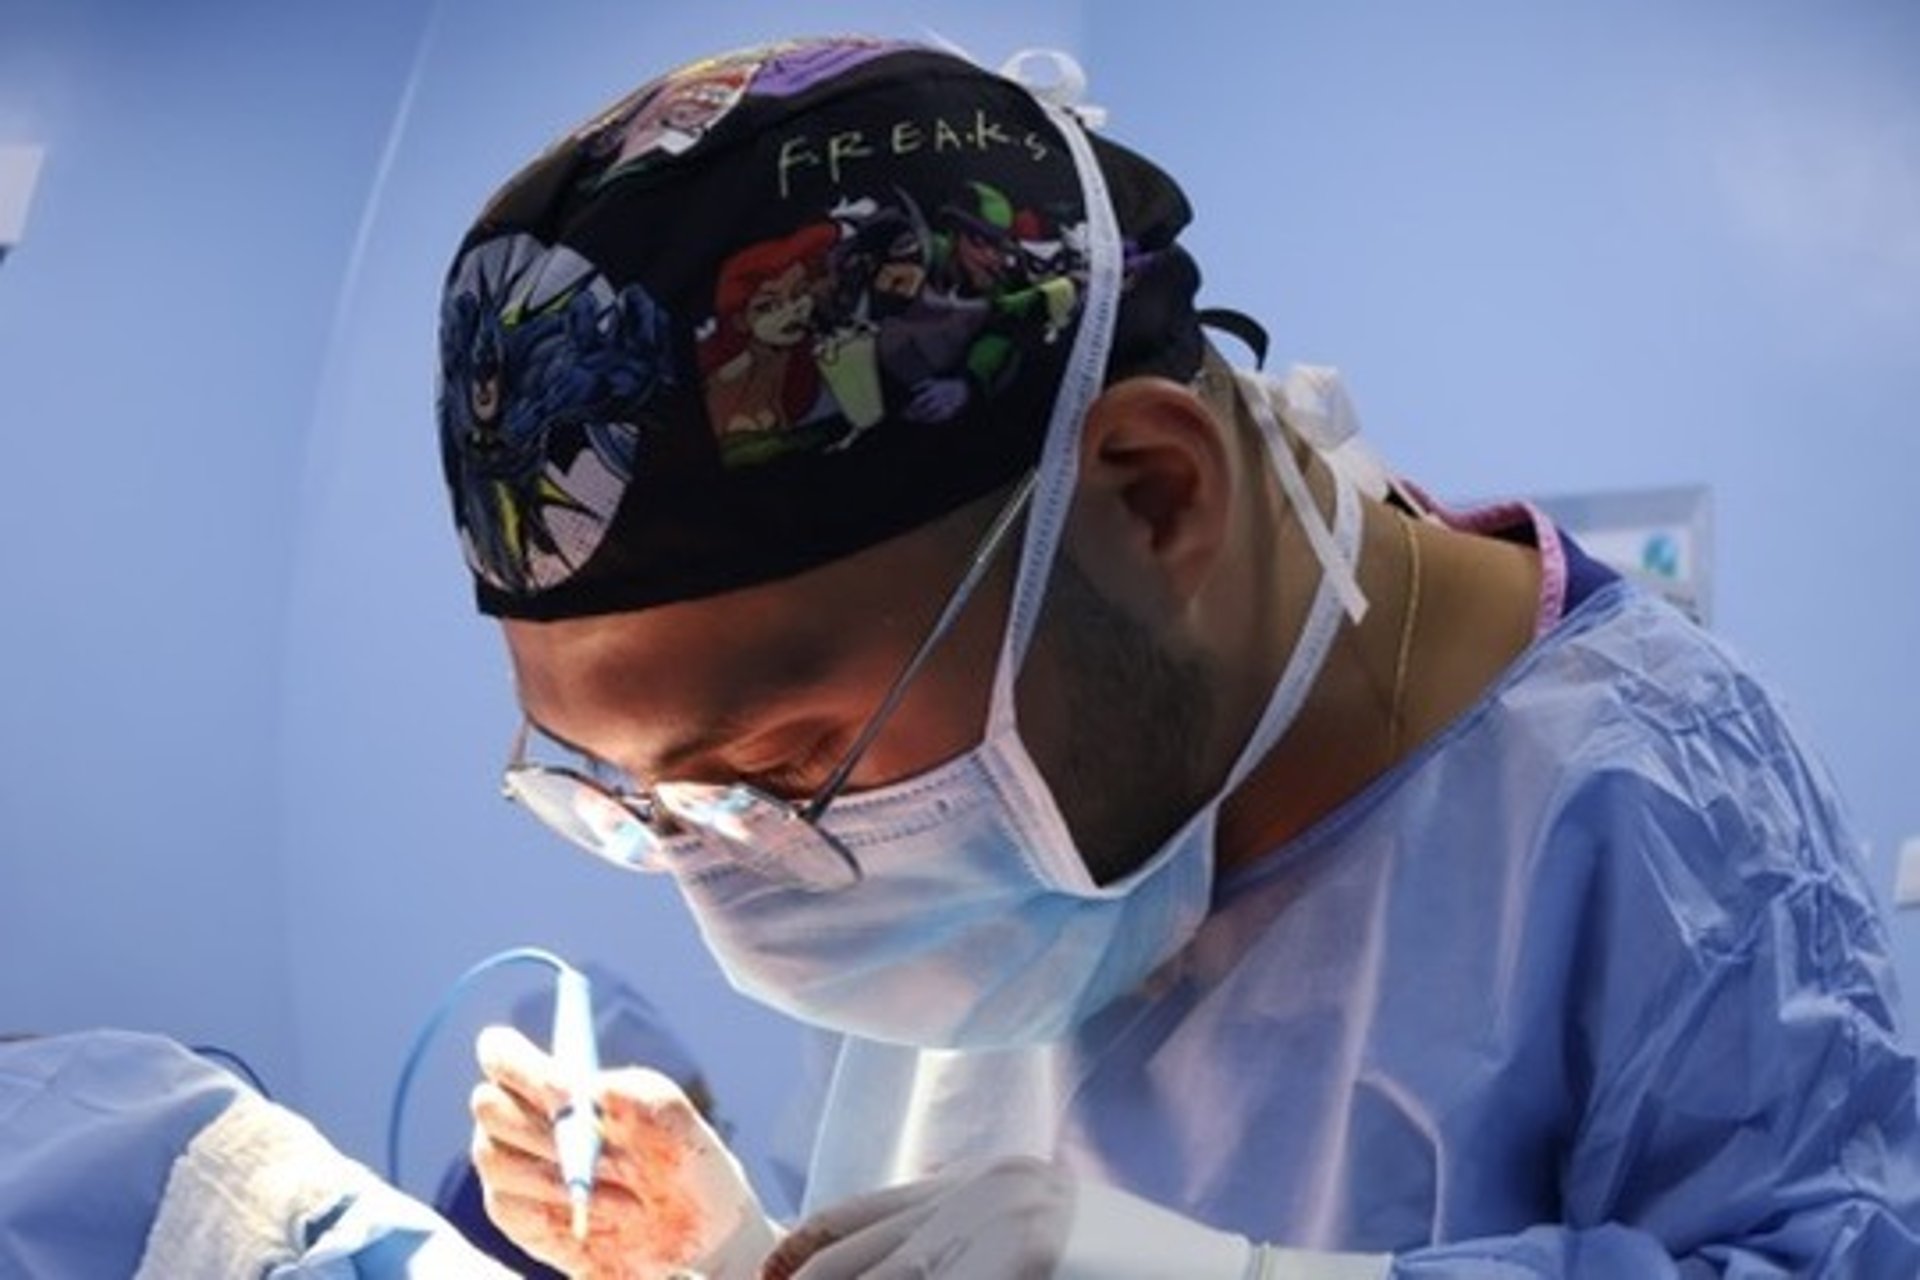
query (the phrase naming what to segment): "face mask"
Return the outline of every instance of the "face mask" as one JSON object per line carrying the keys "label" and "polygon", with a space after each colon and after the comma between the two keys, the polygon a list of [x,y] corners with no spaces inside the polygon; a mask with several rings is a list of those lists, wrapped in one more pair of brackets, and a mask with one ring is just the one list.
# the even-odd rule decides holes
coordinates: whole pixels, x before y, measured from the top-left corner
{"label": "face mask", "polygon": [[1076,123],[1062,120],[1086,190],[1092,260],[1087,310],[1051,421],[982,743],[967,754],[915,779],[838,799],[821,820],[862,865],[862,881],[838,893],[812,893],[765,880],[732,861],[682,858],[675,875],[709,946],[737,988],[804,1021],[875,1040],[942,1048],[995,1048],[1050,1041],[1143,980],[1190,939],[1208,910],[1219,805],[1284,735],[1333,646],[1343,603],[1356,619],[1365,608],[1352,575],[1362,521],[1352,482],[1335,472],[1336,521],[1326,529],[1273,418],[1279,387],[1248,377],[1241,387],[1267,439],[1270,455],[1324,569],[1316,598],[1267,706],[1219,792],[1136,871],[1117,883],[1096,885],[1016,727],[1014,687],[1037,617],[1076,475],[1079,424],[1100,388],[1118,291],[1119,241],[1102,179]]}
{"label": "face mask", "polygon": [[[1095,885],[1010,715],[994,714],[985,741],[964,756],[910,781],[844,798],[828,811],[823,825],[853,853],[865,873],[857,886],[835,893],[813,893],[770,882],[729,861],[682,873],[679,880],[707,942],[737,988],[802,1020],[872,1039],[930,1047],[995,1048],[1053,1040],[1146,977],[1190,939],[1209,907],[1218,805],[1285,732],[1322,664],[1338,629],[1341,602],[1326,579],[1263,717],[1220,793],[1124,881]],[[1343,485],[1333,538],[1351,554],[1360,530],[1359,505],[1350,486]]]}

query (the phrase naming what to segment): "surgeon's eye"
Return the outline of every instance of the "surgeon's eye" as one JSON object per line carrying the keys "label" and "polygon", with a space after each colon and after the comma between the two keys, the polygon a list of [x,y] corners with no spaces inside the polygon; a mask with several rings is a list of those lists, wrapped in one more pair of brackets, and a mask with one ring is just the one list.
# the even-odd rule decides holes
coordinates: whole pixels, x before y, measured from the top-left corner
{"label": "surgeon's eye", "polygon": [[739,769],[739,780],[779,798],[793,800],[810,798],[823,786],[840,760],[843,750],[838,736],[821,736],[811,740],[810,744],[776,762],[769,762],[765,767]]}
{"label": "surgeon's eye", "polygon": [[600,758],[583,754],[577,754],[578,766],[581,772],[609,791],[623,794],[632,793],[638,790],[632,778],[625,770]]}

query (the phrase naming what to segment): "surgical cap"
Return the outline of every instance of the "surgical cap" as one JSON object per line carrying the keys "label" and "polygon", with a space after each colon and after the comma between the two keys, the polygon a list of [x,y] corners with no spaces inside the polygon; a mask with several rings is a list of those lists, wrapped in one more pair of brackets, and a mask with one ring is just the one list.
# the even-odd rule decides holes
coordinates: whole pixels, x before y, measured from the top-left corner
{"label": "surgical cap", "polygon": [[[840,38],[778,44],[694,62],[648,84],[549,148],[496,194],[462,242],[447,277],[441,316],[438,412],[444,474],[482,612],[547,620],[637,609],[784,578],[906,532],[1005,485],[1035,463],[1086,296],[1087,218],[1076,166],[1054,120],[1026,88],[945,52],[887,40]],[[1193,376],[1202,351],[1193,305],[1199,271],[1174,240],[1191,215],[1183,193],[1157,166],[1098,137],[1093,143],[1124,240],[1125,287],[1107,376]]]}

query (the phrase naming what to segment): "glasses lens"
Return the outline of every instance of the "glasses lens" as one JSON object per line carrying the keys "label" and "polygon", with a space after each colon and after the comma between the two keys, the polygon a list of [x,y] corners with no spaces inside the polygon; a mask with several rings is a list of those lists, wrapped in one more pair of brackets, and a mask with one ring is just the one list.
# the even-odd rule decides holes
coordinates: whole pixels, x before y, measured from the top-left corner
{"label": "glasses lens", "polygon": [[510,795],[558,833],[597,856],[628,868],[655,868],[663,841],[640,816],[597,783],[568,771],[538,766],[526,766],[509,771],[504,782]]}
{"label": "glasses lens", "polygon": [[682,824],[720,842],[733,858],[762,877],[816,891],[831,891],[850,887],[862,877],[856,861],[835,839],[802,818],[791,804],[739,783],[730,785],[662,782],[652,789],[661,806]]}

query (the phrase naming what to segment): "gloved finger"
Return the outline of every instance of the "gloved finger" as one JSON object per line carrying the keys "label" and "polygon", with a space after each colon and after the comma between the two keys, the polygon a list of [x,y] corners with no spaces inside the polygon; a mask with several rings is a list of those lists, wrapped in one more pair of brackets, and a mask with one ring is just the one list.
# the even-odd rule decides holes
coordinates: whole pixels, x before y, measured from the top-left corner
{"label": "gloved finger", "polygon": [[475,1085],[469,1096],[469,1110],[478,1129],[489,1141],[548,1159],[553,1159],[554,1147],[551,1124],[547,1117],[537,1115],[515,1095],[489,1080]]}
{"label": "gloved finger", "polygon": [[642,1066],[625,1066],[602,1073],[598,1082],[601,1105],[610,1110],[617,1108],[655,1113],[667,1111],[683,1111],[690,1117],[698,1119],[698,1112],[679,1085],[664,1073]]}
{"label": "gloved finger", "polygon": [[901,1249],[860,1274],[860,1280],[926,1280],[930,1277],[948,1280],[1050,1280],[1053,1274],[1052,1266],[1025,1272],[958,1270],[965,1248],[963,1242],[949,1241],[947,1245],[932,1255],[909,1249]]}
{"label": "gloved finger", "polygon": [[[572,1210],[570,1197],[551,1166],[541,1169],[524,1162],[498,1168],[495,1176],[482,1182],[490,1214],[496,1204],[511,1204],[524,1215],[536,1214],[570,1235]],[[596,1179],[590,1201],[589,1228],[612,1230],[617,1223],[649,1220],[661,1206],[643,1201],[631,1188],[606,1179]]]}
{"label": "gloved finger", "polygon": [[546,1199],[489,1191],[483,1200],[487,1217],[523,1250],[545,1260],[551,1260],[557,1252],[578,1248],[579,1242],[571,1239],[570,1208],[556,1204]]}
{"label": "gloved finger", "polygon": [[568,1211],[564,1206],[507,1195],[489,1195],[485,1203],[486,1213],[495,1226],[525,1253],[569,1275],[594,1275],[589,1263],[589,1248],[594,1241],[595,1225],[590,1221],[589,1242],[583,1243],[572,1238]]}
{"label": "gloved finger", "polygon": [[493,1025],[483,1028],[476,1039],[476,1055],[480,1068],[489,1080],[517,1096],[538,1116],[552,1116],[567,1099],[568,1090],[555,1061],[512,1026]]}
{"label": "gloved finger", "polygon": [[630,1216],[613,1213],[596,1201],[589,1218],[588,1236],[584,1242],[574,1239],[565,1207],[510,1199],[488,1209],[498,1227],[528,1254],[576,1280],[706,1280],[706,1274],[696,1268],[697,1260],[671,1241],[664,1241]]}
{"label": "gloved finger", "polygon": [[566,1194],[553,1160],[485,1140],[483,1136],[477,1136],[469,1150],[469,1156],[482,1182],[483,1190],[489,1194],[501,1193],[536,1199],[549,1197],[557,1203],[564,1202]]}
{"label": "gloved finger", "polygon": [[[889,1252],[902,1238],[936,1209],[939,1195],[951,1185],[947,1179],[935,1178],[915,1181],[849,1198],[811,1216],[796,1227],[768,1259],[765,1274],[770,1277],[860,1274],[855,1262],[867,1264]],[[805,1269],[813,1259],[831,1253],[819,1271]]]}
{"label": "gloved finger", "polygon": [[847,1198],[815,1213],[796,1227],[795,1234],[814,1230],[831,1239],[842,1239],[878,1221],[899,1215],[918,1205],[933,1201],[955,1184],[951,1177],[943,1175],[913,1181]]}
{"label": "gloved finger", "polygon": [[782,1273],[773,1270],[775,1265],[794,1268],[784,1273],[794,1280],[853,1280],[870,1275],[876,1267],[901,1254],[914,1236],[939,1210],[936,1203],[917,1203],[902,1212],[878,1220],[843,1237],[814,1236],[812,1242],[803,1242],[804,1258],[799,1258],[799,1251],[790,1254],[785,1247],[795,1238],[790,1236],[763,1267],[763,1276],[772,1277]]}
{"label": "gloved finger", "polygon": [[[508,1193],[495,1193],[490,1191],[484,1200],[488,1218],[511,1238],[525,1247],[529,1244],[538,1245],[554,1233],[559,1220],[555,1213],[556,1205],[546,1197],[531,1197]],[[568,1230],[559,1234],[570,1235],[570,1208]]]}

